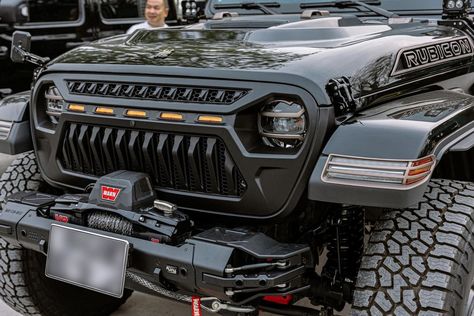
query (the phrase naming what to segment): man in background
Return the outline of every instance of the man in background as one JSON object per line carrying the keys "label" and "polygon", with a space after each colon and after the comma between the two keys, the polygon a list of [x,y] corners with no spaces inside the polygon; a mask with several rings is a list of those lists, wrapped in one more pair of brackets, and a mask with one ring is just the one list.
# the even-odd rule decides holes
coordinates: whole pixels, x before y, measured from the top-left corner
{"label": "man in background", "polygon": [[167,27],[165,20],[168,14],[169,9],[167,0],[147,0],[145,10],[145,15],[146,21],[132,26],[127,30],[127,34],[131,34],[138,29],[151,29]]}

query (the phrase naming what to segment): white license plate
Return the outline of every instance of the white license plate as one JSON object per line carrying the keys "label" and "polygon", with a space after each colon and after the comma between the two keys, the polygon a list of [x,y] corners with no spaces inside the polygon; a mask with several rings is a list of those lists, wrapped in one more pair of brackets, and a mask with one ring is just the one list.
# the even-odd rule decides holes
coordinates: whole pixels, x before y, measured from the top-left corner
{"label": "white license plate", "polygon": [[116,297],[122,297],[124,289],[125,276],[129,245],[128,241],[60,225],[52,224],[50,233],[46,266],[45,273],[48,277],[106,294]]}

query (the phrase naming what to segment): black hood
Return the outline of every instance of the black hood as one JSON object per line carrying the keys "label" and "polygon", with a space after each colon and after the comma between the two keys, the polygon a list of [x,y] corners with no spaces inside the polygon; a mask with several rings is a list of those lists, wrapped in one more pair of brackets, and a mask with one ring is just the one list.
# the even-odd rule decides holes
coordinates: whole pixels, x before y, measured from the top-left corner
{"label": "black hood", "polygon": [[[356,95],[364,95],[397,83],[400,80],[412,80],[429,72],[443,72],[459,66],[459,60],[434,63],[428,67],[400,76],[393,75],[399,53],[407,48],[423,46],[464,37],[464,33],[460,30],[426,22],[398,24],[368,23],[355,22],[347,23],[343,18],[330,17],[319,19],[295,22],[258,30],[163,29],[150,31],[139,31],[130,36],[120,36],[77,48],[57,58],[53,63],[83,64],[83,69],[93,69],[95,64],[145,65],[158,67],[157,74],[160,67],[176,67],[178,72],[183,73],[182,67],[197,69],[275,72],[297,75],[307,78],[323,88],[331,78],[345,76],[350,78]],[[468,64],[465,59],[463,67]]]}

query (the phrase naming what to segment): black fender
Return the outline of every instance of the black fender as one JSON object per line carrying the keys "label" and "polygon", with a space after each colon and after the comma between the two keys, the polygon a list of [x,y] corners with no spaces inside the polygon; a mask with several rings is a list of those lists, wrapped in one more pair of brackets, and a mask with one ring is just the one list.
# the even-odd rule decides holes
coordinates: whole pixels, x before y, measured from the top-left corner
{"label": "black fender", "polygon": [[311,175],[308,186],[308,196],[310,200],[356,205],[393,208],[405,208],[413,205],[420,201],[428,183],[429,176],[418,184],[403,188],[396,189],[379,186],[352,185],[349,183],[328,183],[323,177],[329,156],[334,155],[379,159],[400,160],[413,160],[432,155],[438,163],[445,153],[452,149],[461,150],[466,150],[474,147],[474,97],[466,94],[450,91],[440,90],[406,97],[362,111],[346,122],[338,127],[328,141]]}
{"label": "black fender", "polygon": [[20,92],[6,97],[0,100],[0,153],[3,153],[13,155],[28,151],[33,149],[30,126],[29,115],[29,111],[30,91]]}

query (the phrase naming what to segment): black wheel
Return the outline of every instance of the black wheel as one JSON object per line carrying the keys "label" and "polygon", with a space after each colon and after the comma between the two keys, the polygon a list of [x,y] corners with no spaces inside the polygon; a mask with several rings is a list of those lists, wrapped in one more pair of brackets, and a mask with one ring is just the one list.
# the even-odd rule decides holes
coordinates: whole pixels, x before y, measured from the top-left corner
{"label": "black wheel", "polygon": [[474,276],[474,184],[444,180],[432,180],[422,202],[415,208],[398,211],[392,211],[384,215],[376,224],[370,238],[361,266],[356,285],[352,315],[472,315],[474,304],[473,280]]}
{"label": "black wheel", "polygon": [[[122,298],[118,299],[47,278],[44,274],[46,257],[39,253],[10,245],[0,238],[0,297],[13,309],[24,315],[63,316],[91,316],[108,315],[120,307],[127,299],[133,291],[126,290]],[[28,152],[18,157],[7,169],[0,179],[0,206],[4,203],[5,197],[12,193],[27,190],[39,190],[44,184],[41,180],[34,153]]]}

